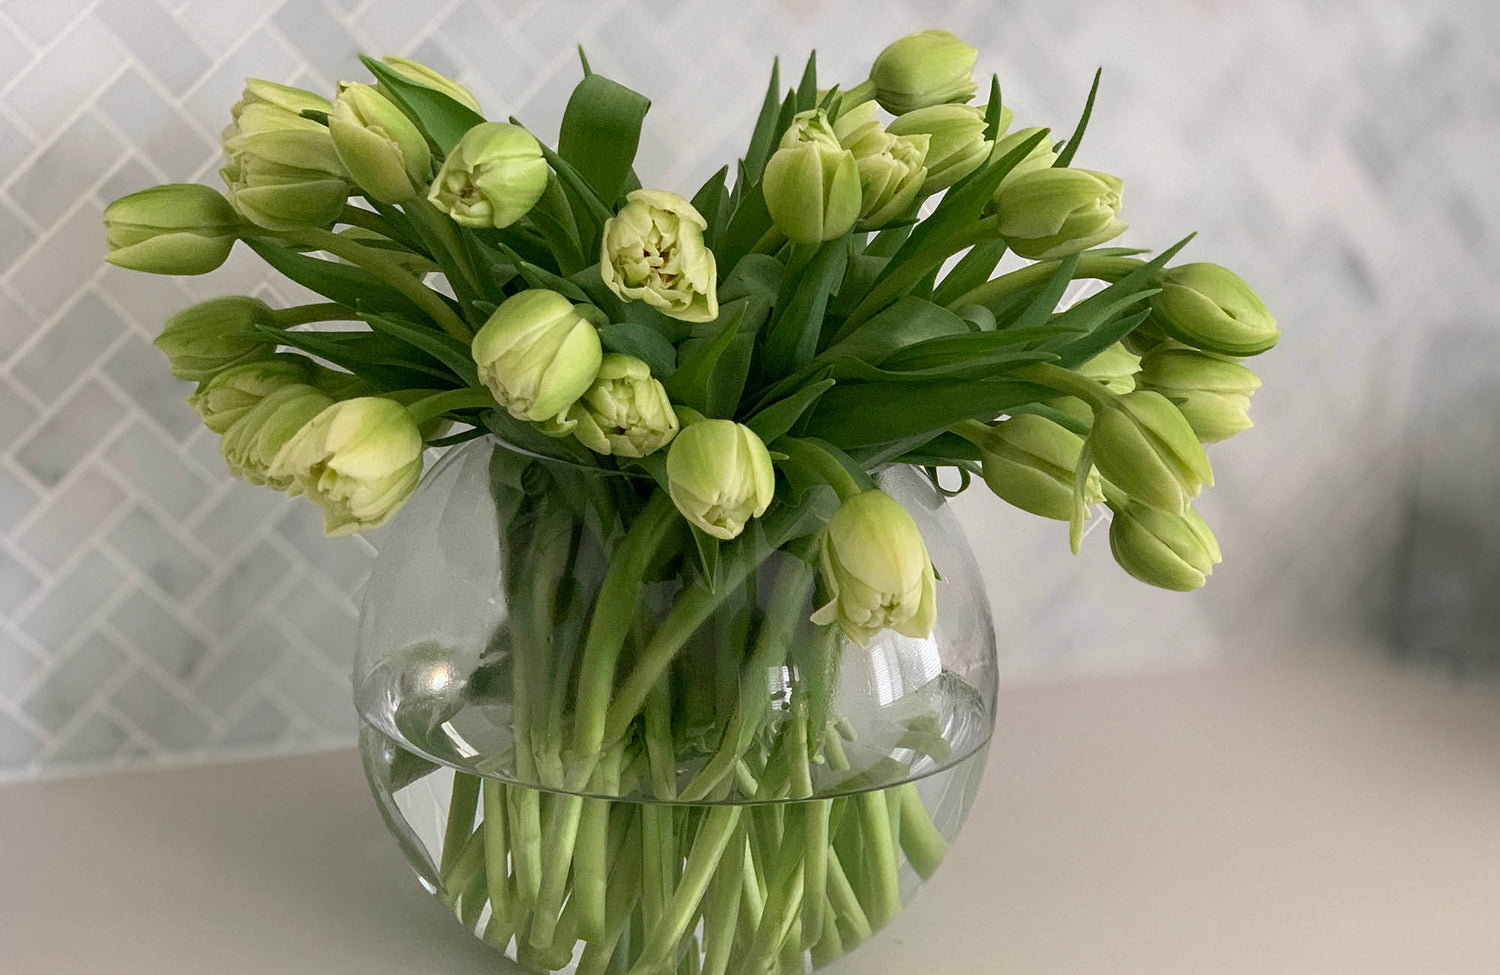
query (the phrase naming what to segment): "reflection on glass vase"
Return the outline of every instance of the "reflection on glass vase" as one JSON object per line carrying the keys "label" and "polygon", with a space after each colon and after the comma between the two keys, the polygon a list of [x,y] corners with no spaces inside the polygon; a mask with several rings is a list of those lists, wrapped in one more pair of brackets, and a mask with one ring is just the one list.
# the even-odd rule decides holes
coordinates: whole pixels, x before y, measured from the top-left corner
{"label": "reflection on glass vase", "polygon": [[531,970],[606,973],[785,973],[827,963],[869,940],[935,871],[972,805],[994,720],[995,644],[985,593],[963,533],[937,490],[908,467],[893,468],[877,480],[917,521],[940,578],[937,627],[921,640],[884,630],[863,646],[809,620],[820,600],[816,531],[838,501],[816,489],[752,522],[736,540],[713,547],[688,530],[652,479],[535,456],[486,437],[449,452],[392,525],[366,592],[355,679],[365,768],[382,813],[420,879],[477,935]]}

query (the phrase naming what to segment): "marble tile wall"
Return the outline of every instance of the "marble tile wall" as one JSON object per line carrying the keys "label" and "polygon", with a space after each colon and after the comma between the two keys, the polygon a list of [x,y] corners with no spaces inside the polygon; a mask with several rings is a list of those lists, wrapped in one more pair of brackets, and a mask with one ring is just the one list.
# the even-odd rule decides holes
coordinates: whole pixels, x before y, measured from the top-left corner
{"label": "marble tile wall", "polygon": [[114,197],[162,180],[215,180],[217,134],[247,74],[328,91],[338,78],[359,76],[356,51],[411,53],[470,84],[494,118],[513,112],[547,135],[578,75],[574,44],[583,42],[595,67],[655,99],[637,167],[648,182],[686,190],[741,150],[774,52],[797,64],[816,45],[825,77],[857,78],[885,41],[920,26],[946,25],[979,46],[1021,121],[1070,128],[1096,65],[1106,78],[1080,162],[1125,178],[1131,242],[1159,247],[1196,228],[1192,256],[1230,264],[1256,285],[1283,323],[1285,342],[1261,362],[1256,431],[1214,451],[1221,484],[1202,504],[1228,556],[1209,589],[1188,599],[1143,590],[1114,569],[1101,536],[1074,560],[1057,525],[1033,521],[974,491],[958,508],[981,545],[1002,631],[1008,680],[1164,665],[1380,629],[1390,600],[1415,450],[1408,435],[1433,339],[1451,328],[1495,328],[1492,289],[1500,239],[1500,19],[1491,3],[1281,0],[1250,5],[1141,0],[1111,4],[890,0],[821,2],[390,0],[10,0],[0,4],[0,775],[175,760],[348,741],[353,727],[347,684],[357,597],[374,549],[364,540],[323,541],[310,510],[226,478],[212,436],[200,429],[149,342],[166,314],[200,297],[240,291],[281,303],[298,297],[242,253],[208,279],[160,280],[102,266],[99,210]]}

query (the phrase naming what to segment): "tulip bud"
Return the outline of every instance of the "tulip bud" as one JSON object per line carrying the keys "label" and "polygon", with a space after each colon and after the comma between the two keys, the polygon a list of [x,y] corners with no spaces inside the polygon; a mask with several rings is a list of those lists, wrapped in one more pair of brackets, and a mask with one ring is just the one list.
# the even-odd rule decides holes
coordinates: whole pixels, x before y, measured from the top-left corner
{"label": "tulip bud", "polygon": [[[1049,135],[1043,135],[1040,141],[1016,164],[1006,174],[998,185],[993,198],[997,206],[1000,194],[1022,176],[1053,168],[1058,157]],[[998,160],[1008,155],[1041,130],[1037,127],[1028,127],[1000,137],[995,144],[991,158]]]}
{"label": "tulip bud", "polygon": [[332,112],[332,106],[325,98],[303,91],[250,78],[243,97],[232,109],[233,122],[221,135],[226,164],[219,170],[228,190],[229,202],[247,219],[263,228],[280,231],[326,226],[338,216],[347,200],[349,189],[347,175],[326,125],[300,115],[302,111]]}
{"label": "tulip bud", "polygon": [[1127,225],[1118,219],[1123,183],[1115,177],[1087,170],[1052,167],[1024,174],[1000,190],[996,199],[999,232],[1014,253],[1031,260],[1046,260],[1074,254],[1112,239],[1124,231]]}
{"label": "tulip bud", "polygon": [[860,178],[862,200],[858,228],[862,230],[878,229],[898,218],[910,208],[926,178],[925,159],[929,137],[924,134],[892,136],[881,123],[873,117],[873,103],[866,103],[840,117],[833,129],[840,144],[854,155]]}
{"label": "tulip bud", "polygon": [[196,184],[166,184],[127,195],[108,205],[103,215],[109,252],[104,260],[127,269],[153,273],[183,275],[208,273],[223,265],[236,241],[240,222],[232,206],[216,190]]}
{"label": "tulip bud", "polygon": [[484,122],[468,130],[444,161],[428,192],[428,199],[460,225],[477,228],[509,226],[531,210],[546,188],[548,168],[536,139],[520,126],[502,122]]}
{"label": "tulip bud", "polygon": [[600,258],[600,274],[607,287],[623,301],[642,300],[671,318],[692,322],[713,321],[718,315],[716,258],[703,239],[708,224],[691,203],[677,194],[662,190],[640,189],[628,193],[626,204],[604,224]]}
{"label": "tulip bud", "polygon": [[379,526],[398,510],[415,488],[421,476],[423,443],[415,420],[403,405],[387,398],[372,396],[333,403],[305,424],[281,447],[267,473],[273,479],[290,478],[289,494],[304,494],[324,511],[324,532],[330,536],[350,534]]}
{"label": "tulip bud", "polygon": [[828,522],[820,540],[820,562],[822,581],[831,599],[810,617],[815,624],[826,625],[837,622],[851,639],[863,647],[883,629],[890,628],[903,635],[918,639],[930,636],[935,620],[935,573],[919,529],[909,513],[890,496],[876,489],[846,498]]}
{"label": "tulip bud", "polygon": [[927,30],[906,36],[888,45],[875,60],[870,75],[880,105],[895,116],[937,104],[968,101],[978,89],[971,76],[978,52],[947,31]]}
{"label": "tulip bud", "polygon": [[737,537],[751,518],[761,516],[773,500],[775,486],[773,464],[765,444],[749,427],[724,419],[702,419],[683,428],[672,442],[666,464],[669,493],[677,509],[689,522],[711,536],[727,541]]}
{"label": "tulip bud", "polygon": [[398,107],[373,87],[345,82],[333,104],[328,126],[338,155],[357,185],[374,199],[391,204],[407,203],[426,187],[430,175],[431,154],[425,137]]}
{"label": "tulip bud", "polygon": [[1138,502],[1174,514],[1183,513],[1205,484],[1213,484],[1212,469],[1195,433],[1179,410],[1160,393],[1138,390],[1119,397],[1096,409],[1089,441],[1094,463],[1101,475]]}
{"label": "tulip bud", "polygon": [[[581,316],[568,299],[553,291],[534,289],[515,294],[500,305],[474,337],[471,349],[481,381],[512,416],[534,422],[563,421],[571,406],[589,389],[599,372],[603,351],[596,327]],[[555,432],[566,433],[572,426],[564,423]]]}
{"label": "tulip bud", "polygon": [[212,432],[223,435],[239,419],[248,413],[268,395],[287,385],[312,384],[318,367],[309,359],[300,355],[279,354],[260,360],[249,362],[223,370],[202,384],[188,397],[188,404]]}
{"label": "tulip bud", "polygon": [[311,420],[335,401],[311,386],[294,383],[279,387],[268,394],[229,427],[220,443],[220,451],[232,476],[253,484],[262,485],[285,492],[292,487],[292,478],[285,474],[272,474],[270,468],[282,447]]}
{"label": "tulip bud", "polygon": [[[1141,367],[1141,359],[1120,342],[1116,342],[1074,370],[1080,375],[1099,383],[1107,391],[1118,394],[1128,393],[1137,387],[1136,377]],[[1091,423],[1092,411],[1088,405],[1076,397],[1068,396],[1049,401],[1047,405],[1064,413],[1084,423]]]}
{"label": "tulip bud", "polygon": [[1166,269],[1159,282],[1160,292],[1151,298],[1152,321],[1171,337],[1195,348],[1233,356],[1252,356],[1268,350],[1276,344],[1280,334],[1275,321],[1254,291],[1234,273],[1216,264],[1194,263]]}
{"label": "tulip bud", "polygon": [[1252,371],[1236,362],[1171,343],[1156,347],[1142,359],[1140,382],[1142,388],[1156,391],[1173,400],[1202,443],[1222,441],[1252,426],[1248,413],[1251,395],[1262,383]]}
{"label": "tulip bud", "polygon": [[[945,104],[926,107],[903,114],[886,126],[886,132],[900,136],[928,135],[929,140],[925,160],[927,177],[920,191],[923,196],[931,195],[949,187],[975,170],[989,158],[993,143],[985,138],[986,126],[983,111],[972,105]],[[1009,120],[1009,108],[1002,108],[999,131],[1004,132]]]}
{"label": "tulip bud", "polygon": [[1203,586],[1214,565],[1221,561],[1221,553],[1215,537],[1196,510],[1188,508],[1181,514],[1171,514],[1146,506],[1132,503],[1117,508],[1112,519],[1109,534],[1112,552],[1118,564],[1134,577],[1150,585],[1174,591],[1190,591]]}
{"label": "tulip bud", "polygon": [[569,411],[568,417],[575,425],[572,432],[578,440],[597,453],[632,458],[645,457],[669,443],[678,434],[679,422],[663,385],[651,376],[649,365],[628,355],[610,354],[604,356],[596,380],[584,395]]}
{"label": "tulip bud", "polygon": [[825,113],[819,109],[798,114],[765,167],[762,184],[768,210],[778,229],[794,242],[816,243],[840,237],[851,228],[860,215],[862,200],[860,173],[854,155],[842,147]]}
{"label": "tulip bud", "polygon": [[246,296],[230,296],[208,300],[178,312],[169,319],[153,344],[168,357],[170,373],[181,379],[199,382],[228,367],[254,359],[265,358],[275,351],[277,342],[256,329],[257,325],[273,325],[275,320],[271,309],[259,300]]}
{"label": "tulip bud", "polygon": [[478,114],[483,114],[479,103],[475,97],[467,88],[444,76],[427,66],[409,59],[395,56],[386,56],[381,59],[383,63],[408,80],[444,94]]}
{"label": "tulip bud", "polygon": [[[1073,514],[1075,475],[1084,441],[1082,437],[1049,420],[1030,414],[1018,414],[991,427],[989,435],[980,441],[984,480],[993,493],[1014,506],[1041,517],[1069,522]],[[1097,472],[1091,470],[1087,478],[1084,505],[1096,504],[1103,499],[1101,483]]]}

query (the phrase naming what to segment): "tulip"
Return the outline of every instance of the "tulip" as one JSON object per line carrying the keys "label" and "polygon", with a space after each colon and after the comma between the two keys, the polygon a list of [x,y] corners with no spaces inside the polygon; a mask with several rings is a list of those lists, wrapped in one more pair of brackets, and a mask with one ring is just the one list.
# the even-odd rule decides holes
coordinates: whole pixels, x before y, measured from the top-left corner
{"label": "tulip", "polygon": [[600,257],[600,274],[607,287],[623,301],[641,300],[672,318],[692,322],[713,321],[718,315],[716,258],[703,239],[708,223],[688,200],[665,190],[637,189],[628,194],[626,204],[604,224]]}
{"label": "tulip", "polygon": [[108,205],[103,215],[109,252],[104,260],[126,269],[163,274],[186,275],[207,273],[220,267],[228,257],[239,232],[239,219],[230,203],[214,189],[196,184],[166,184],[127,195]]}
{"label": "tulip", "polygon": [[393,56],[386,56],[381,59],[383,63],[408,80],[446,95],[455,101],[469,108],[477,114],[483,114],[479,103],[475,97],[467,88],[444,76],[427,66],[410,59]]}
{"label": "tulip", "polygon": [[866,103],[840,117],[833,128],[840,144],[854,155],[860,179],[862,203],[857,228],[863,230],[877,229],[898,218],[910,208],[926,178],[925,158],[929,139],[925,134],[906,136],[891,135],[881,123],[873,117],[873,104]]}
{"label": "tulip", "polygon": [[1020,256],[1032,260],[1047,260],[1074,254],[1112,239],[1124,231],[1127,225],[1118,219],[1123,183],[1115,177],[1087,170],[1052,167],[1025,173],[1000,190],[996,198],[999,232],[1010,248]]}
{"label": "tulip", "polygon": [[1190,591],[1203,586],[1214,565],[1221,561],[1221,552],[1214,536],[1199,514],[1190,507],[1181,514],[1171,514],[1139,504],[1125,504],[1115,509],[1109,534],[1112,552],[1118,564],[1134,577],[1153,586],[1174,591]]}
{"label": "tulip", "polygon": [[332,398],[307,384],[291,383],[273,390],[229,426],[220,444],[220,451],[231,474],[250,483],[267,486],[275,490],[286,491],[292,488],[294,479],[287,473],[272,473],[271,467],[283,446],[308,423],[334,402]]}
{"label": "tulip", "polygon": [[187,308],[170,317],[154,344],[167,356],[171,373],[181,379],[200,382],[229,367],[254,359],[266,358],[276,350],[277,342],[257,329],[257,325],[273,325],[275,320],[271,309],[259,300],[246,296],[228,296],[209,300]]}
{"label": "tulip", "polygon": [[536,139],[520,126],[502,122],[484,122],[468,130],[444,161],[428,192],[428,199],[460,225],[477,228],[509,226],[530,211],[546,188],[548,168]]}
{"label": "tulip", "polygon": [[425,137],[398,107],[373,87],[360,84],[345,83],[341,88],[330,113],[329,129],[339,158],[357,185],[373,199],[392,204],[406,203],[426,187],[431,171],[431,154]]}
{"label": "tulip", "polygon": [[301,115],[302,111],[332,112],[332,104],[312,93],[251,79],[241,100],[232,108],[233,122],[221,135],[226,162],[219,172],[227,187],[229,201],[246,219],[266,229],[282,231],[329,225],[340,214],[349,194],[348,176],[326,125]]}
{"label": "tulip", "polygon": [[911,638],[929,637],[935,622],[935,573],[924,542],[914,520],[902,506],[883,491],[873,490],[847,497],[826,524],[819,547],[822,580],[830,599],[812,615],[812,621],[822,626],[837,622],[848,636],[862,647],[886,627]]}
{"label": "tulip", "polygon": [[[536,422],[563,421],[571,406],[590,388],[598,374],[602,358],[602,348],[596,327],[584,318],[567,298],[553,291],[534,289],[515,294],[500,305],[473,339],[471,350],[481,381],[513,417]],[[567,432],[572,426],[563,424],[556,432]]]}
{"label": "tulip", "polygon": [[[929,140],[925,160],[928,175],[919,192],[925,197],[949,187],[975,170],[989,158],[994,144],[985,138],[986,126],[983,112],[976,105],[942,104],[919,109],[903,114],[886,126],[886,132],[900,136],[927,135]],[[999,132],[1004,132],[1010,119],[1009,108],[1002,108]]]}
{"label": "tulip", "polygon": [[[1018,179],[1027,174],[1053,168],[1058,157],[1049,135],[1043,135],[1040,141],[1016,164],[1003,177],[995,192],[995,201],[997,205],[1000,194]],[[1000,137],[995,144],[991,158],[998,160],[1008,155],[1023,143],[1042,130],[1037,127],[1028,127]]]}
{"label": "tulip", "polygon": [[670,497],[681,514],[700,530],[720,540],[730,540],[740,535],[749,519],[761,516],[773,500],[775,486],[773,464],[765,444],[749,427],[724,419],[702,419],[683,428],[673,440],[667,456],[666,470]]}
{"label": "tulip", "polygon": [[189,396],[188,403],[212,432],[223,435],[238,420],[249,412],[267,396],[284,386],[314,383],[317,367],[311,360],[299,355],[282,354],[224,369],[202,384]]}
{"label": "tulip", "polygon": [[816,243],[840,237],[852,227],[860,215],[862,200],[860,173],[854,154],[842,147],[825,113],[819,109],[798,114],[783,137],[780,146],[767,163],[762,182],[767,208],[777,228],[791,240],[800,243]]}
{"label": "tulip", "polygon": [[1167,399],[1157,392],[1139,390],[1115,398],[1096,408],[1089,440],[1094,463],[1101,475],[1138,502],[1174,514],[1183,513],[1205,484],[1213,484],[1212,471],[1199,440],[1183,414]]}
{"label": "tulip", "polygon": [[[989,428],[989,434],[977,441],[981,454],[984,480],[993,493],[1014,506],[1041,517],[1069,521],[1073,516],[1075,475],[1084,441],[1082,437],[1049,420],[1031,414],[1018,414]],[[1084,505],[1093,505],[1104,499],[1098,473],[1091,470],[1086,481]]]}
{"label": "tulip", "polygon": [[289,494],[305,494],[324,511],[324,532],[330,536],[347,535],[379,526],[395,513],[415,489],[422,471],[423,442],[416,421],[403,405],[376,395],[333,403],[300,428],[279,450],[267,473],[273,479],[290,478]]}
{"label": "tulip", "polygon": [[1252,426],[1248,413],[1251,395],[1261,384],[1257,376],[1245,366],[1218,356],[1169,343],[1156,347],[1142,359],[1140,382],[1142,388],[1156,391],[1173,400],[1200,440],[1205,443],[1222,441]]}
{"label": "tulip", "polygon": [[651,375],[649,367],[644,361],[626,355],[610,354],[604,356],[594,383],[569,412],[575,438],[597,453],[632,458],[644,457],[667,445],[678,434],[679,422],[663,385]]}
{"label": "tulip", "polygon": [[875,60],[870,73],[876,99],[883,108],[895,115],[938,104],[967,101],[978,90],[971,76],[978,52],[947,31],[927,30],[906,36],[887,46]]}
{"label": "tulip", "polygon": [[[1097,382],[1109,392],[1122,394],[1136,389],[1136,376],[1141,368],[1141,359],[1120,342],[1116,342],[1076,369],[1079,375]],[[1091,422],[1092,411],[1084,402],[1075,397],[1069,396],[1049,401],[1047,405],[1085,423]]]}
{"label": "tulip", "polygon": [[1152,321],[1169,336],[1195,348],[1233,356],[1250,356],[1264,352],[1276,344],[1280,334],[1275,321],[1254,291],[1234,273],[1216,264],[1196,263],[1169,268],[1159,280],[1160,292],[1151,299]]}

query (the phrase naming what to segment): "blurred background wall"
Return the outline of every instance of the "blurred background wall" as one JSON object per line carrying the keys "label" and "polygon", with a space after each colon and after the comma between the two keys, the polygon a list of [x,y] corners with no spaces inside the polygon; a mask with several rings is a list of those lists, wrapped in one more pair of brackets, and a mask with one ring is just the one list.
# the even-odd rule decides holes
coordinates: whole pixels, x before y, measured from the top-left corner
{"label": "blurred background wall", "polygon": [[[1316,652],[1319,645],[1402,638],[1413,643],[1494,599],[1497,426],[1494,275],[1500,261],[1500,16],[1488,2],[1044,3],[881,0],[830,2],[288,0],[253,3],[212,0],[17,0],[0,4],[0,774],[181,759],[348,741],[354,728],[347,683],[358,594],[374,550],[365,540],[323,541],[312,509],[232,481],[150,342],[166,314],[215,293],[254,293],[276,303],[299,298],[241,250],[218,275],[159,280],[103,266],[99,210],[114,197],[164,180],[216,181],[216,138],[247,74],[329,92],[337,78],[362,78],[355,52],[408,53],[470,84],[494,119],[513,113],[550,139],[578,72],[574,43],[583,43],[595,68],[654,99],[637,167],[646,183],[688,192],[743,149],[773,53],[783,55],[794,78],[809,47],[818,47],[822,78],[858,81],[884,43],[915,28],[946,26],[982,50],[978,72],[998,72],[1018,122],[1071,130],[1096,65],[1105,69],[1097,110],[1077,163],[1124,177],[1130,245],[1160,247],[1198,229],[1186,258],[1232,266],[1259,290],[1285,330],[1280,347],[1254,362],[1266,384],[1255,400],[1256,430],[1211,451],[1221,482],[1200,504],[1227,555],[1207,590],[1185,597],[1144,589],[1115,568],[1101,532],[1077,560],[1066,552],[1065,528],[1011,511],[979,489],[957,503],[986,567],[1010,680],[1187,664],[1235,655]],[[1437,523],[1462,546],[1490,531],[1491,556],[1448,558],[1409,526]],[[1449,642],[1494,651],[1493,627]],[[1462,449],[1441,449],[1457,423]]]}

